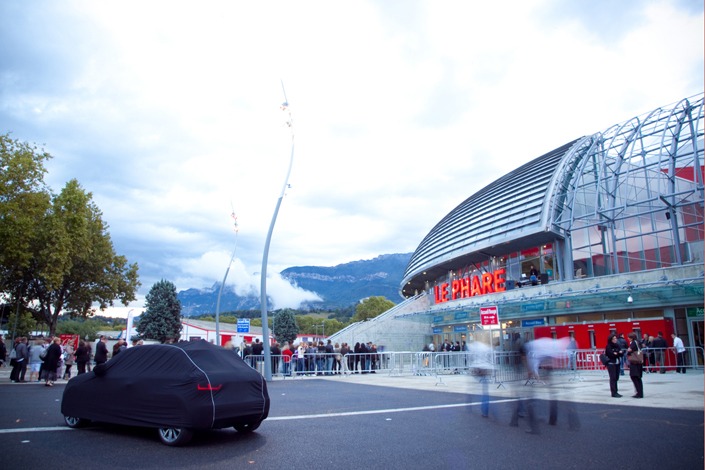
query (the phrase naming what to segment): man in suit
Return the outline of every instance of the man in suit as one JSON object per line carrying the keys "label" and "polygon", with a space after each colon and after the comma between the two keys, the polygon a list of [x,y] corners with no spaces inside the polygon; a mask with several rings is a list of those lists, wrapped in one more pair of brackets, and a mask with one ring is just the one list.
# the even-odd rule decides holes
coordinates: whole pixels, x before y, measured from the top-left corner
{"label": "man in suit", "polygon": [[98,343],[97,341],[95,355],[94,357],[96,365],[104,364],[108,359],[107,339],[101,334]]}

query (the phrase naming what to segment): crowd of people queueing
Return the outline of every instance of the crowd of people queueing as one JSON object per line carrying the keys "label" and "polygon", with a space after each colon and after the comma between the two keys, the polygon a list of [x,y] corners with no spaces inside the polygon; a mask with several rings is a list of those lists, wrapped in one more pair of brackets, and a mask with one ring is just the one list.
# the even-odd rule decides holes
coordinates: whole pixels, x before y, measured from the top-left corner
{"label": "crowd of people queueing", "polygon": [[[76,376],[91,371],[92,364],[98,365],[107,362],[110,357],[114,357],[126,348],[126,342],[121,339],[114,344],[111,355],[107,346],[107,338],[101,335],[96,344],[94,352],[90,342],[80,340],[76,349],[71,343],[62,343],[60,336],[32,339],[25,337],[17,337],[14,342],[9,354],[11,370],[10,379],[13,383],[32,382],[39,382],[44,381],[45,386],[51,387],[60,378],[67,380],[71,378],[74,364],[76,367]],[[4,341],[0,335],[0,360],[4,364],[8,355]],[[26,376],[29,369],[29,377]]]}
{"label": "crowd of people queueing", "polygon": [[[289,377],[293,374],[302,375],[327,375],[357,373],[373,373],[381,367],[381,356],[376,344],[369,342],[358,342],[351,348],[348,343],[333,343],[328,339],[326,344],[322,341],[318,341],[291,343],[287,342],[282,345],[275,343],[270,349],[272,371]],[[263,345],[258,338],[252,343],[243,345],[241,351],[243,359],[253,367],[257,367],[257,363],[263,361]],[[233,348],[232,344],[225,347]]]}

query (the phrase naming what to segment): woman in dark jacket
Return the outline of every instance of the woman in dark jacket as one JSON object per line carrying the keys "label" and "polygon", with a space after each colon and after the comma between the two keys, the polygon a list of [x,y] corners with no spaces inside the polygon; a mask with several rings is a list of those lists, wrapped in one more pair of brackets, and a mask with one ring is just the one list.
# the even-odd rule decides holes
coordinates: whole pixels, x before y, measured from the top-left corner
{"label": "woman in dark jacket", "polygon": [[[643,363],[639,363],[629,362],[629,374],[635,388],[636,393],[632,398],[643,398],[643,385],[642,381],[643,369]],[[630,340],[629,348],[627,350],[629,356],[635,355],[639,352],[639,348],[637,340],[638,339],[636,334],[632,332],[628,336]]]}
{"label": "woman in dark jacket", "polygon": [[620,371],[619,363],[623,352],[617,340],[617,334],[610,334],[607,344],[605,348],[605,353],[609,359],[607,366],[610,380],[611,397],[623,397],[618,392],[617,383],[619,379]]}
{"label": "woman in dark jacket", "polygon": [[45,356],[43,359],[44,363],[43,373],[46,375],[44,376],[45,382],[45,386],[53,386],[56,379],[56,372],[59,366],[59,362],[61,358],[62,352],[60,344],[61,341],[59,337],[56,337],[50,346],[48,346]]}

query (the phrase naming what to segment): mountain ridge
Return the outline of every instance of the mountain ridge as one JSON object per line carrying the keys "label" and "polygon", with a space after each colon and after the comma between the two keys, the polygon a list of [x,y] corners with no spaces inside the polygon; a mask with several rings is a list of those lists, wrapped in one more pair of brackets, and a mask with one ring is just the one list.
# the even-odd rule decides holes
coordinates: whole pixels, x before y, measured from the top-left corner
{"label": "mountain ridge", "polygon": [[[380,255],[370,260],[357,260],[330,267],[312,266],[291,267],[281,271],[280,275],[294,286],[317,294],[323,301],[305,302],[299,307],[304,310],[319,309],[341,309],[356,304],[359,300],[373,296],[382,296],[397,304],[401,299],[399,292],[400,284],[412,253]],[[188,317],[215,313],[215,310],[220,283],[216,282],[213,286],[199,289],[191,288],[178,292],[177,297],[182,305],[182,315]],[[245,296],[239,296],[231,289],[224,289],[221,298],[220,312],[260,309],[259,293],[253,291]]]}

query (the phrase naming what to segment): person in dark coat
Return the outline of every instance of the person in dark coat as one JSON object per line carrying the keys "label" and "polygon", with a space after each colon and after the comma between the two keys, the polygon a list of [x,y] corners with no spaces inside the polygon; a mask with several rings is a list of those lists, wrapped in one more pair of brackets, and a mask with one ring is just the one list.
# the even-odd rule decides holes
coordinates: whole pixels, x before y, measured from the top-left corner
{"label": "person in dark coat", "polygon": [[361,343],[357,342],[356,343],[353,350],[354,354],[354,365],[352,369],[355,374],[359,373],[358,369],[361,358],[360,353],[361,352],[360,348],[360,344]]}
{"label": "person in dark coat", "polygon": [[43,359],[44,363],[43,374],[44,372],[45,386],[53,386],[57,378],[56,376],[56,372],[59,366],[59,362],[61,358],[62,352],[60,344],[61,340],[59,337],[56,337],[50,346],[48,346],[45,356]]}
{"label": "person in dark coat", "polygon": [[7,349],[6,348],[5,341],[2,335],[0,335],[0,367],[4,367],[6,364]]}
{"label": "person in dark coat", "polygon": [[77,373],[78,375],[86,373],[86,365],[90,359],[90,352],[85,342],[81,340],[78,347],[76,351],[76,360],[78,372]]}
{"label": "person in dark coat", "polygon": [[619,333],[617,341],[621,349],[623,354],[620,360],[620,375],[623,376],[624,374],[624,368],[626,361],[627,354],[626,351],[628,349],[629,343],[625,338],[623,333]]}
{"label": "person in dark coat", "polygon": [[[629,374],[635,388],[635,394],[632,398],[643,398],[643,384],[642,380],[643,370],[643,364],[640,364],[629,362]],[[628,336],[631,341],[627,350],[629,355],[636,355],[640,349],[637,342],[637,335],[632,332]]]}
{"label": "person in dark coat", "polygon": [[619,398],[623,396],[618,393],[618,388],[617,383],[619,379],[620,371],[619,366],[621,357],[623,353],[617,339],[618,339],[616,334],[610,334],[607,344],[605,348],[605,353],[609,359],[607,366],[610,380],[611,397]]}
{"label": "person in dark coat", "polygon": [[662,375],[666,373],[666,368],[664,363],[666,350],[669,346],[663,336],[663,332],[658,332],[658,336],[652,340],[652,347],[654,348],[655,358],[654,367],[658,362],[659,366],[659,371]]}
{"label": "person in dark coat", "polygon": [[367,366],[368,360],[368,349],[365,343],[361,341],[360,346],[360,365],[361,373],[365,374],[369,371],[367,370],[368,364]]}
{"label": "person in dark coat", "polygon": [[106,344],[107,340],[102,334],[99,340],[96,345],[96,350],[94,358],[96,366],[107,362],[108,358],[108,350]]}

